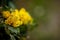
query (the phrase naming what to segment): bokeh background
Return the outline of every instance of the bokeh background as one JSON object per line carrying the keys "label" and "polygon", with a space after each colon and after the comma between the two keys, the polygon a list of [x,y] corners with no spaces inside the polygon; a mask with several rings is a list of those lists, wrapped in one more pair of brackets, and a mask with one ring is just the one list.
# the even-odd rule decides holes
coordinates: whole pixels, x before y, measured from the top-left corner
{"label": "bokeh background", "polygon": [[30,33],[29,31],[29,36],[30,36],[29,40],[60,40],[60,0],[13,0],[14,3],[18,9],[22,8],[23,7],[27,10],[36,21],[37,25],[38,24],[36,28],[34,28]]}

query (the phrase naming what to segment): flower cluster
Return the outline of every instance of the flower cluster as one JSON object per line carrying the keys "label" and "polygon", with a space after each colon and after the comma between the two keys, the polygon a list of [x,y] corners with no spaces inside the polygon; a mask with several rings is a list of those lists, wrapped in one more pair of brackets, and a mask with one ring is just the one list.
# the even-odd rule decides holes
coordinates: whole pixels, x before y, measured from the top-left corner
{"label": "flower cluster", "polygon": [[23,8],[19,9],[21,10],[15,9],[16,10],[9,12],[11,11],[3,11],[2,13],[4,18],[6,18],[5,23],[6,24],[14,26],[12,27],[17,27],[24,24],[24,25],[28,24],[32,24],[33,20],[32,18],[27,11]]}

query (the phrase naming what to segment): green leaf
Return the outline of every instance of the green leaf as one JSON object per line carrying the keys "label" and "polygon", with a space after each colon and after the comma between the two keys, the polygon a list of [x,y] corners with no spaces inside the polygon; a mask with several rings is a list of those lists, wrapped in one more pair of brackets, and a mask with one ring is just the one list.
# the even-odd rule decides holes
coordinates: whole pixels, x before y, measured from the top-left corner
{"label": "green leaf", "polygon": [[20,32],[21,36],[26,36],[27,34],[27,30],[28,30],[26,25],[22,25],[21,27],[20,25]]}
{"label": "green leaf", "polygon": [[11,40],[16,40],[14,36],[10,34]]}
{"label": "green leaf", "polygon": [[16,7],[14,3],[10,1],[9,3],[9,7],[15,9]]}
{"label": "green leaf", "polygon": [[16,34],[20,33],[20,29],[19,28],[9,27],[8,28],[11,32],[12,33],[16,33]]}

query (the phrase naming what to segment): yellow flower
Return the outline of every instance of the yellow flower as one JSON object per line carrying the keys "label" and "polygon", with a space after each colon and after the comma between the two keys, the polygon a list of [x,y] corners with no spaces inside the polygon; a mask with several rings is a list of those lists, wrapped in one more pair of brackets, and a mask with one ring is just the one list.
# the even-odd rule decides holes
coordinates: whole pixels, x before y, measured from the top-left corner
{"label": "yellow flower", "polygon": [[28,24],[29,22],[32,23],[32,19],[33,20],[29,13],[23,8],[21,8],[21,10],[19,12],[20,19],[22,20],[24,24]]}
{"label": "yellow flower", "polygon": [[10,12],[8,11],[3,11],[2,13],[4,18],[8,18],[10,16]]}
{"label": "yellow flower", "polygon": [[5,24],[7,24],[11,25],[12,23],[12,18],[10,17],[5,20]]}
{"label": "yellow flower", "polygon": [[17,16],[18,14],[18,10],[16,9],[10,13],[12,14],[10,15]]}
{"label": "yellow flower", "polygon": [[26,9],[25,11],[25,8],[21,8],[19,12],[21,13],[25,13]]}
{"label": "yellow flower", "polygon": [[17,27],[23,24],[23,22],[18,20],[19,21],[14,22],[12,25],[13,27]]}
{"label": "yellow flower", "polygon": [[16,9],[14,9],[16,10],[11,12],[9,17],[5,20],[5,24],[8,24],[14,26],[12,27],[17,27],[24,24],[26,25],[27,24],[32,24],[33,20],[29,13],[23,8],[21,8],[20,11]]}

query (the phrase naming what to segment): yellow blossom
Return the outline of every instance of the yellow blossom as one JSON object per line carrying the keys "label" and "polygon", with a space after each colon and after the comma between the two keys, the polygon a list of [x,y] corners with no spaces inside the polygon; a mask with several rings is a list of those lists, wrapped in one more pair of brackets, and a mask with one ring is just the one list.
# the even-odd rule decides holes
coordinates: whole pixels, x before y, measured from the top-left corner
{"label": "yellow blossom", "polygon": [[13,27],[17,27],[24,24],[26,25],[27,24],[32,24],[33,20],[29,13],[23,8],[19,9],[21,10],[14,9],[16,10],[11,12],[9,17],[5,20],[5,23],[13,26]]}
{"label": "yellow blossom", "polygon": [[17,21],[12,24],[13,27],[17,27],[23,24],[23,22],[21,21]]}
{"label": "yellow blossom", "polygon": [[4,18],[8,18],[10,16],[10,12],[8,11],[3,11],[2,13]]}
{"label": "yellow blossom", "polygon": [[5,24],[7,24],[11,25],[12,23],[12,18],[10,16],[9,19],[8,17],[6,21],[5,19]]}
{"label": "yellow blossom", "polygon": [[11,15],[16,16],[18,15],[18,10],[16,8],[14,12],[13,10],[11,13]]}
{"label": "yellow blossom", "polygon": [[21,10],[19,12],[20,19],[22,20],[24,24],[28,24],[29,22],[32,23],[32,18],[27,11],[23,8],[21,8]]}

